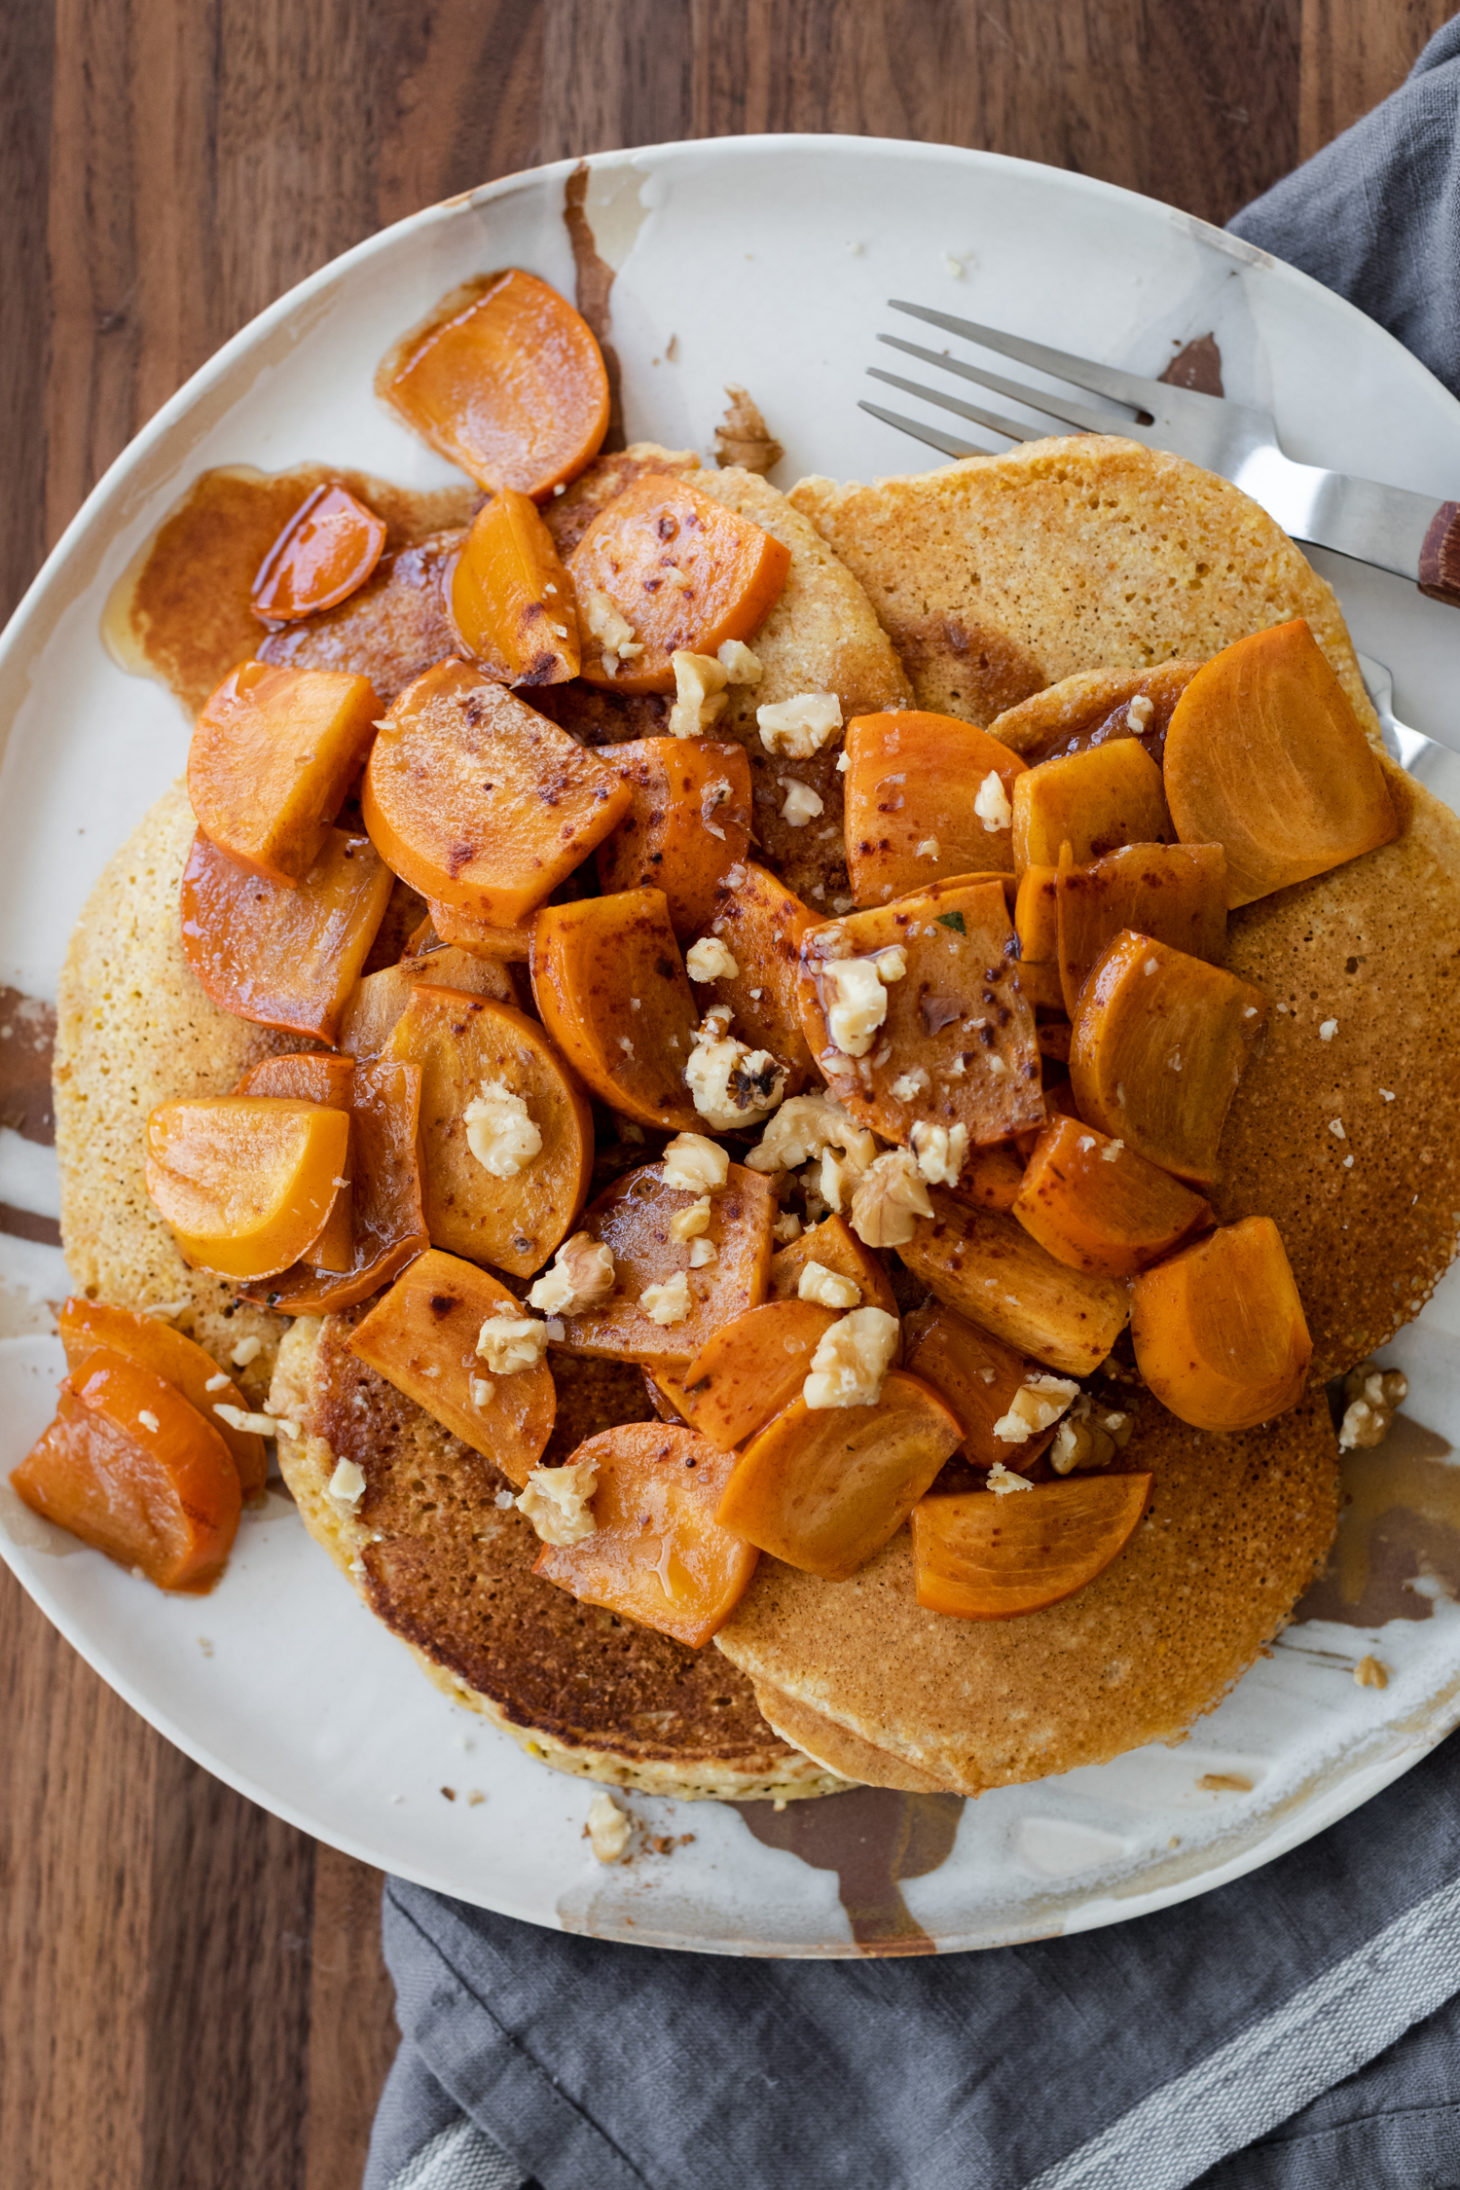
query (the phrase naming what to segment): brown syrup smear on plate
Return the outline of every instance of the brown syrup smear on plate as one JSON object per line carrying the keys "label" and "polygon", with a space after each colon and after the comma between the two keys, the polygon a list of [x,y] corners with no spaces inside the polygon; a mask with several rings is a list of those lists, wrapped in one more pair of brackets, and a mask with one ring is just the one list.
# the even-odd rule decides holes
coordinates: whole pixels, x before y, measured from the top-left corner
{"label": "brown syrup smear on plate", "polygon": [[1192,340],[1179,350],[1158,377],[1164,383],[1219,397],[1224,395],[1221,352],[1213,334],[1209,332]]}
{"label": "brown syrup smear on plate", "polygon": [[1345,1501],[1327,1568],[1294,1609],[1294,1622],[1319,1619],[1370,1629],[1394,1618],[1416,1621],[1433,1617],[1433,1598],[1412,1585],[1422,1577],[1460,1599],[1460,1466],[1447,1464],[1452,1448],[1444,1437],[1399,1413],[1380,1447],[1343,1454],[1341,1464]]}
{"label": "brown syrup smear on plate", "polygon": [[764,1844],[792,1853],[809,1866],[837,1872],[839,1894],[857,1946],[868,1955],[903,1955],[935,1952],[935,1941],[913,1920],[899,1889],[901,1880],[928,1875],[940,1867],[951,1852],[966,1798],[956,1794],[914,1793],[866,1787],[809,1801],[793,1801],[780,1811],[763,1801],[734,1804],[753,1835]]}

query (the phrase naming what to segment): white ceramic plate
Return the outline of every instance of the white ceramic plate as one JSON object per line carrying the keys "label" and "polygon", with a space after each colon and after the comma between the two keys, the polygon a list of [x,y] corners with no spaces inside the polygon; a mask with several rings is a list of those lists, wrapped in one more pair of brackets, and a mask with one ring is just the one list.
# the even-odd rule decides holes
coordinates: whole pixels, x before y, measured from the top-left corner
{"label": "white ceramic plate", "polygon": [[[611,304],[630,435],[705,446],[731,379],[751,388],[788,451],[782,481],[811,470],[852,477],[919,467],[919,451],[855,409],[888,294],[910,295],[1150,372],[1190,337],[1215,332],[1230,393],[1272,405],[1291,454],[1440,494],[1460,494],[1460,406],[1392,339],[1308,280],[1168,208],[1065,173],[948,148],[854,139],[784,137],[719,141],[604,156],[592,163],[588,209],[602,255],[618,271]],[[757,1840],[732,1808],[633,1802],[654,1833],[696,1836],[670,1855],[603,1872],[580,1837],[591,1789],[544,1769],[432,1689],[277,1498],[245,1522],[224,1582],[206,1601],[169,1600],[29,1518],[5,1485],[0,1494],[0,1550],[40,1606],[100,1673],[160,1730],[223,1779],[296,1824],[370,1862],[517,1916],[630,1940],[734,1952],[833,1955],[857,1951],[845,1903],[878,1899],[875,1873],[899,1797],[839,1797],[841,1852],[806,1818],[795,1823],[807,1859]],[[98,623],[110,586],[200,468],[242,460],[271,470],[312,458],[426,486],[452,476],[373,400],[371,370],[390,340],[464,276],[515,262],[572,291],[562,165],[511,179],[405,221],[338,260],[260,315],[172,400],[115,464],[67,531],[0,645],[0,983],[50,999],[69,931],[97,870],[183,763],[188,725],[161,687],[123,675],[102,648]],[[1444,1588],[1448,1470],[1424,1458],[1400,1474],[1435,1571],[1380,1628],[1311,1621],[1294,1628],[1182,1746],[1139,1751],[1110,1764],[921,1817],[937,1867],[902,1883],[907,1920],[861,1919],[888,1944],[963,1948],[1113,1921],[1212,1887],[1300,1842],[1407,1768],[1460,1716],[1460,1617]],[[1420,729],[1454,732],[1460,617],[1384,576],[1323,556],[1363,648],[1392,666],[1398,712]],[[0,1233],[0,1468],[12,1465],[49,1418],[61,1358],[45,1305],[66,1289],[58,1251]],[[1460,1421],[1460,1286],[1451,1282],[1393,1352],[1413,1378],[1412,1414],[1438,1432]],[[49,1152],[0,1130],[0,1205],[54,1217],[57,1191]],[[1352,1667],[1371,1652],[1391,1671],[1387,1690],[1359,1688]],[[1460,761],[1430,779],[1460,800]]]}

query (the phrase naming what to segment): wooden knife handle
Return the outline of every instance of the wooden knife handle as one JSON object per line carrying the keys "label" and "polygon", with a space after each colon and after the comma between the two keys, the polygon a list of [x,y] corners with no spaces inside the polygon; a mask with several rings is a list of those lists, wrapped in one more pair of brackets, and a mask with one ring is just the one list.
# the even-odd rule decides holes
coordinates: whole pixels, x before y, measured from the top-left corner
{"label": "wooden knife handle", "polygon": [[1439,506],[1426,534],[1420,556],[1418,587],[1424,594],[1460,607],[1460,503],[1448,501]]}

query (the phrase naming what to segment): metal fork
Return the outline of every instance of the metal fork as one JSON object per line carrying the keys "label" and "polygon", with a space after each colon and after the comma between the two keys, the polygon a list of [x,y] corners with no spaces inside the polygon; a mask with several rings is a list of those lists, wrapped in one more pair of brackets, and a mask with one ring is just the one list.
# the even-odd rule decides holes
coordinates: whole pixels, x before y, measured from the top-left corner
{"label": "metal fork", "polygon": [[[1114,433],[1185,457],[1239,485],[1291,535],[1407,577],[1435,598],[1460,607],[1460,504],[1293,461],[1282,452],[1272,416],[1259,408],[1131,373],[908,301],[893,299],[890,307],[1068,385],[1061,389],[1026,385],[979,364],[884,333],[878,339],[890,347],[1078,431]],[[1021,421],[938,388],[873,367],[871,377],[938,406],[1010,441],[1038,440],[1051,430],[1048,424]],[[861,409],[952,458],[992,452],[920,420],[862,401]]]}

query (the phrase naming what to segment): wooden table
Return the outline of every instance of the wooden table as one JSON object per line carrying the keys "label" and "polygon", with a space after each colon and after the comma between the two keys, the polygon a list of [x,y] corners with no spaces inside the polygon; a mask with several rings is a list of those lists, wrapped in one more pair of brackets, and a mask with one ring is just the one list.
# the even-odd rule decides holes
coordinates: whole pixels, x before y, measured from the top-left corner
{"label": "wooden table", "polygon": [[[490,177],[569,154],[688,136],[802,129],[918,137],[992,148],[1103,176],[1220,222],[1394,87],[1453,0],[433,0],[17,0],[0,10],[0,156],[5,214],[0,277],[0,438],[8,490],[0,548],[0,616],[7,613],[95,478],[179,383],[280,290],[380,226]],[[303,1837],[216,1783],[153,1733],[90,1673],[0,1572],[0,1779],[0,2175],[10,2190],[345,2190],[358,2184],[373,2105],[395,2042],[389,1987],[378,1953],[377,1875]]]}

